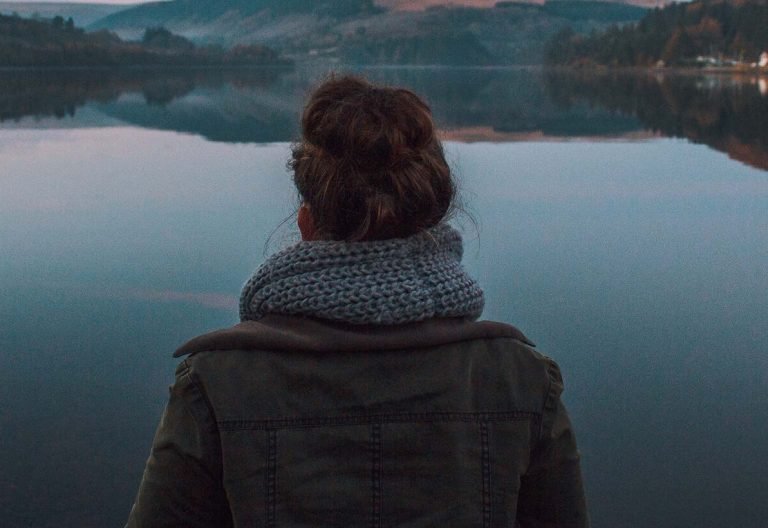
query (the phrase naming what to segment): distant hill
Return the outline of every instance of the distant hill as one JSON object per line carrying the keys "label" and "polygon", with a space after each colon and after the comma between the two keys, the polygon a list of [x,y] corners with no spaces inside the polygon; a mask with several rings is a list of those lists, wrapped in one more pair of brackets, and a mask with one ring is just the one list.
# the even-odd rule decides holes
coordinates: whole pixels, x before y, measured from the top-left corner
{"label": "distant hill", "polygon": [[0,15],[11,15],[15,13],[24,18],[40,18],[51,19],[58,15],[66,19],[71,17],[77,26],[86,26],[113,13],[132,7],[131,5],[121,4],[71,3],[45,2],[0,2]]}
{"label": "distant hill", "polygon": [[[390,10],[403,11],[421,11],[438,6],[443,7],[458,7],[493,8],[497,3],[504,2],[504,0],[376,0],[375,4]],[[662,7],[672,2],[672,0],[602,0],[606,3],[626,4],[649,8]],[[516,3],[544,4],[546,0],[512,0]]]}
{"label": "distant hill", "polygon": [[309,15],[321,17],[341,18],[378,12],[382,10],[374,5],[373,0],[174,0],[140,4],[106,17],[95,24],[95,28],[136,29],[161,24],[177,24],[200,25],[234,15],[247,19],[256,15],[271,19],[288,16]]}
{"label": "distant hill", "polygon": [[[383,7],[389,10],[400,11],[422,11],[435,6],[456,7],[493,8],[499,0],[375,0],[376,5]],[[524,3],[543,3],[543,0],[539,1],[532,0]]]}
{"label": "distant hill", "polygon": [[423,11],[391,11],[370,0],[174,0],[167,2],[145,4],[112,14],[94,23],[91,28],[112,30],[124,38],[136,38],[149,26],[162,25],[200,44],[232,45],[257,43],[269,46],[290,57],[299,60],[323,59],[364,64],[443,64],[450,65],[537,64],[542,62],[545,42],[559,30],[571,26],[585,32],[603,29],[610,24],[623,24],[639,20],[646,13],[645,9],[623,4],[574,0],[550,2],[543,5],[503,2],[487,8],[453,7],[436,8]]}
{"label": "distant hill", "polygon": [[549,43],[546,54],[547,63],[555,65],[587,66],[592,65],[621,66],[651,66],[662,63],[668,66],[693,65],[702,63],[756,62],[761,52],[768,50],[768,0],[696,0],[690,3],[673,4],[662,9],[651,11],[636,24],[610,28],[605,32],[589,35],[570,29],[561,30]]}
{"label": "distant hill", "polygon": [[264,46],[254,45],[241,45],[228,49],[213,46],[199,47],[190,41],[163,28],[148,28],[139,42],[125,42],[113,33],[105,30],[89,33],[76,26],[72,18],[55,17],[51,20],[35,20],[12,16],[0,15],[0,67],[144,66],[169,66],[274,65],[288,64],[276,52]]}

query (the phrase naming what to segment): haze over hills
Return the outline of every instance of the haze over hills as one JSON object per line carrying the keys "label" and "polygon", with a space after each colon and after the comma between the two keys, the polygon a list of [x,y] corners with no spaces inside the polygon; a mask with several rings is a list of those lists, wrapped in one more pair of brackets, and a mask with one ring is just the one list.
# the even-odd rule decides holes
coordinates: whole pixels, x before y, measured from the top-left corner
{"label": "haze over hills", "polygon": [[[22,17],[35,18],[33,17],[50,18],[61,16],[65,18],[71,17],[77,26],[88,26],[112,14],[148,3],[153,4],[162,2],[108,3],[80,2],[60,2],[44,1],[38,2],[6,1],[0,0],[0,14],[9,15],[15,13]],[[391,11],[421,11],[438,6],[449,8],[461,7],[482,8],[492,8],[498,3],[505,0],[374,0],[373,5]],[[644,7],[658,7],[669,4],[672,0],[599,0],[607,3],[626,4]],[[544,4],[546,0],[512,0],[511,3],[530,4]],[[218,2],[222,5],[232,4],[231,0],[225,0]],[[244,5],[248,2],[239,2]],[[206,0],[200,0],[201,4]]]}
{"label": "haze over hills", "polygon": [[239,45],[228,49],[214,46],[201,47],[182,37],[173,34],[164,28],[148,28],[140,41],[125,42],[113,33],[106,31],[88,33],[75,25],[72,17],[66,20],[60,16],[49,19],[36,19],[0,15],[0,67],[100,67],[171,66],[175,67],[204,66],[217,67],[288,66],[293,63],[282,58],[275,51],[260,45]]}
{"label": "haze over hills", "polygon": [[22,17],[29,18],[39,17],[44,18],[52,18],[60,15],[66,19],[71,17],[77,26],[87,26],[100,19],[133,6],[129,4],[76,3],[40,2],[6,2],[0,1],[0,14],[5,15],[17,14]]}
{"label": "haze over hills", "polygon": [[[110,15],[91,25],[91,29],[106,29],[117,32],[122,38],[138,38],[146,27],[161,25],[198,43],[228,46],[255,43],[268,46],[293,59],[321,59],[366,64],[443,64],[450,65],[541,64],[545,42],[559,30],[569,25],[579,32],[598,30],[616,23],[621,24],[638,20],[646,13],[644,9],[623,4],[577,0],[556,1],[541,5],[505,2],[491,7],[450,7],[420,11],[401,10],[406,5],[400,2],[398,10],[391,10],[373,0],[176,0],[139,5]],[[394,0],[381,0],[394,6]]]}

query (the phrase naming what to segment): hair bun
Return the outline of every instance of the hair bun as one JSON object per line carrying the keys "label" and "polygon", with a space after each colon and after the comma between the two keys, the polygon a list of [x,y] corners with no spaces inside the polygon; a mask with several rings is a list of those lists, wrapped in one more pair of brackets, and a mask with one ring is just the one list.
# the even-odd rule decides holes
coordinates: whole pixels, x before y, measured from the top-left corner
{"label": "hair bun", "polygon": [[[430,110],[423,101],[407,90],[375,87],[363,80],[350,77],[339,80],[322,93],[318,94],[315,102],[307,107],[303,119],[303,133],[307,141],[334,158],[357,164],[361,168],[372,170],[391,166],[413,156],[416,151],[426,148],[434,140],[435,134]],[[341,91],[347,93],[344,98],[337,97]],[[398,110],[406,106],[411,111],[405,112]]]}
{"label": "hair bun", "polygon": [[311,206],[316,224],[329,238],[355,240],[405,236],[433,226],[446,214],[453,200],[455,187],[439,141],[428,105],[414,93],[406,89],[378,87],[356,77],[331,78],[317,88],[310,98],[302,117],[303,142],[294,147],[291,166],[294,170],[294,180],[303,200]]}

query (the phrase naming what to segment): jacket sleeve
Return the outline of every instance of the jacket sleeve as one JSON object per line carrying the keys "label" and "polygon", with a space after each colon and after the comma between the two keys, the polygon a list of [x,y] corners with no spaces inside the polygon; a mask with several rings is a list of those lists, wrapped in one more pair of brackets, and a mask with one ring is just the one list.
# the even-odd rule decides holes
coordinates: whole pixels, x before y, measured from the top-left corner
{"label": "jacket sleeve", "polygon": [[216,422],[202,388],[195,381],[185,360],[176,371],[176,383],[171,387],[169,399],[156,433],[137,496],[125,528],[189,527],[193,528],[226,527],[232,524],[222,482],[221,451]]}
{"label": "jacket sleeve", "polygon": [[521,487],[518,500],[518,521],[523,528],[585,528],[589,526],[589,521],[580,467],[580,458],[571,424],[565,408],[560,398],[563,388],[563,383],[559,368],[555,362],[546,357],[549,379],[549,386],[544,405],[539,439],[532,451],[528,470],[521,480]]}

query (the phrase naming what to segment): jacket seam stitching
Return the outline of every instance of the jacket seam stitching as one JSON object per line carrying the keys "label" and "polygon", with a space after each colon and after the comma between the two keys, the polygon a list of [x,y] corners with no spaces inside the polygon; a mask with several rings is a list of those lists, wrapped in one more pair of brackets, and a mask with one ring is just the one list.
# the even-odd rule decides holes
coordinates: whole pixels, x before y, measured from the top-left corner
{"label": "jacket seam stitching", "polygon": [[[215,425],[220,424],[215,418],[214,408],[201,384],[188,366],[180,376],[186,377],[193,388],[201,397]],[[218,427],[217,432],[218,434]]]}
{"label": "jacket seam stitching", "polygon": [[553,386],[554,386],[555,369],[554,363],[551,359],[547,358],[547,366],[548,384],[544,403],[541,415],[541,421],[539,429],[538,441],[540,441],[544,438],[545,432],[545,414],[548,410],[552,410],[554,407],[554,403],[556,396]]}
{"label": "jacket seam stitching", "polygon": [[483,528],[490,528],[492,520],[491,501],[491,478],[489,438],[489,427],[487,421],[481,421],[480,424],[482,475],[482,500]]}
{"label": "jacket seam stitching", "polygon": [[276,524],[276,502],[277,458],[277,445],[276,430],[272,429],[266,429],[267,452],[266,459],[267,470],[265,480],[266,509],[265,510],[265,526],[268,528],[274,528]]}
{"label": "jacket seam stitching", "polygon": [[[215,415],[214,408],[205,390],[192,370],[191,365],[185,360],[183,364],[184,370],[178,375],[187,380],[192,390],[196,392],[202,400],[211,419],[213,426],[212,434],[215,435],[217,445],[220,454],[224,452],[221,443],[220,427]],[[224,472],[223,464],[219,464],[217,478],[222,483]]]}
{"label": "jacket seam stitching", "polygon": [[472,413],[450,412],[422,413],[406,413],[379,415],[306,417],[276,418],[258,420],[223,420],[218,422],[220,428],[225,431],[295,429],[329,426],[364,425],[371,424],[423,422],[424,423],[443,422],[465,422],[470,423],[536,420],[540,418],[540,413],[528,411],[505,411],[501,412],[482,412]]}
{"label": "jacket seam stitching", "polygon": [[382,455],[381,432],[381,423],[376,422],[371,425],[371,433],[370,441],[371,453],[371,493],[372,505],[371,528],[381,528],[382,524],[381,502],[382,496]]}
{"label": "jacket seam stitching", "polygon": [[[258,344],[243,346],[228,344],[205,346],[188,351],[182,351],[186,345],[181,346],[175,353],[173,357],[191,356],[196,354],[205,353],[229,352],[234,351],[280,353],[289,351],[304,352],[326,352],[331,349],[323,347],[306,347],[270,346],[263,344]],[[421,346],[409,348],[405,346],[389,347],[378,349],[365,349],[360,352],[387,351],[404,351],[418,349],[431,349],[459,343],[464,343],[472,341],[512,340],[531,348],[536,348],[536,344],[531,341],[524,335],[481,335],[459,336],[454,340],[443,342],[428,343]]]}

